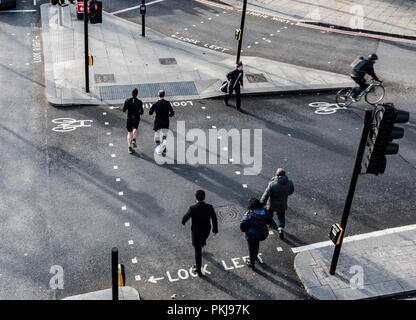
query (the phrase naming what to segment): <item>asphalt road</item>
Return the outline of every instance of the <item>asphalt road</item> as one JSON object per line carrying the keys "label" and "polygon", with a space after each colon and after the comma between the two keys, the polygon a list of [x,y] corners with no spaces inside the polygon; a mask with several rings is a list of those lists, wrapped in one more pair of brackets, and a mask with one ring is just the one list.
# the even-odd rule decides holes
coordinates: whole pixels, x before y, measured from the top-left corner
{"label": "asphalt road", "polygon": [[[262,163],[260,175],[248,176],[243,174],[245,166],[240,164],[156,164],[153,155],[152,118],[146,113],[140,124],[137,154],[127,154],[125,116],[120,109],[103,106],[56,108],[46,104],[42,62],[36,54],[39,43],[38,17],[36,13],[0,14],[0,43],[9,45],[9,49],[0,51],[0,82],[2,88],[7,88],[0,99],[1,117],[1,198],[0,299],[55,299],[110,287],[110,253],[113,246],[120,248],[120,262],[126,266],[127,284],[138,289],[144,299],[170,299],[174,293],[178,299],[308,299],[293,269],[294,255],[290,248],[327,240],[330,226],[340,219],[362,127],[364,103],[326,115],[317,114],[309,104],[315,102],[333,102],[334,94],[323,94],[244,97],[242,113],[224,106],[219,99],[174,103],[176,115],[172,122],[172,132],[177,133],[177,120],[184,120],[187,129],[200,128],[204,134],[214,126],[227,129],[261,129]],[[410,112],[412,120],[405,126],[405,137],[400,140],[400,155],[389,156],[386,173],[381,176],[364,175],[360,177],[346,234],[351,235],[415,223],[415,200],[416,134],[414,103],[416,96],[412,89],[390,87],[385,99]],[[295,185],[295,194],[290,198],[287,216],[287,237],[283,242],[273,233],[260,247],[262,263],[255,273],[243,265],[243,261],[248,252],[244,236],[239,230],[238,223],[250,197],[261,195],[275,169],[283,166]],[[198,187],[207,190],[207,201],[216,207],[221,221],[217,237],[209,239],[202,259],[209,274],[201,280],[188,272],[193,264],[193,251],[190,242],[190,223],[183,227],[179,220],[194,201],[193,194]],[[51,289],[51,266],[61,266],[64,271],[64,289]],[[71,118],[78,121],[73,131],[60,132],[58,118]]]}

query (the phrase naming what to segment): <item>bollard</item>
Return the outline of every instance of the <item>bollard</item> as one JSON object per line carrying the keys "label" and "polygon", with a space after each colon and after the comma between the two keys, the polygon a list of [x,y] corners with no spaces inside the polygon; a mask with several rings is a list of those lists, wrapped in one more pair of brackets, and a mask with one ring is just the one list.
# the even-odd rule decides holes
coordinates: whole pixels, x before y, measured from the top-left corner
{"label": "bollard", "polygon": [[112,259],[111,257],[112,263],[112,271],[111,269],[112,275],[112,300],[118,300],[118,250],[115,246],[113,249],[112,247]]}

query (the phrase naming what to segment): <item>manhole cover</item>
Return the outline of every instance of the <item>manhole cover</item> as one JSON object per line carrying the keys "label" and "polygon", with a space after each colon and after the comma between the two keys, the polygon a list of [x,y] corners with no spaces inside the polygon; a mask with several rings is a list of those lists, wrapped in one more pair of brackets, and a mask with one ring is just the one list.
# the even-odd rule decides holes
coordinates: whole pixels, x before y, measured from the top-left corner
{"label": "manhole cover", "polygon": [[241,216],[245,212],[240,212],[235,206],[231,205],[225,205],[227,206],[223,206],[215,208],[215,211],[217,215],[218,222],[221,223],[225,223],[239,221]]}
{"label": "manhole cover", "polygon": [[164,65],[168,65],[177,64],[177,62],[175,58],[159,58],[159,60],[160,64]]}
{"label": "manhole cover", "polygon": [[246,74],[246,76],[247,80],[251,83],[255,83],[268,82],[264,75],[265,74]]}
{"label": "manhole cover", "polygon": [[114,75],[115,74],[95,74],[94,77],[96,83],[115,83],[116,81]]}

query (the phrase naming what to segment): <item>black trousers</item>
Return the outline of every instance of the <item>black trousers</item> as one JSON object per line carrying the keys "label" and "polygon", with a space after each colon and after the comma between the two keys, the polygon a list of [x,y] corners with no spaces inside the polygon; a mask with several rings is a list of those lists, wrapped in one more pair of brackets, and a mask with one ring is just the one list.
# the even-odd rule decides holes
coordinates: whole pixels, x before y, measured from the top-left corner
{"label": "black trousers", "polygon": [[236,107],[239,108],[241,107],[241,98],[240,87],[241,86],[237,85],[233,88],[235,89],[231,88],[229,89],[227,94],[224,97],[224,101],[227,105],[228,103],[229,97],[232,95],[233,91],[234,90],[235,90],[236,96]]}
{"label": "black trousers", "polygon": [[194,246],[195,252],[195,257],[196,271],[201,271],[202,259],[202,246]]}
{"label": "black trousers", "polygon": [[259,245],[260,241],[256,240],[247,240],[248,244],[250,260],[251,263],[254,264],[258,255],[259,249]]}
{"label": "black trousers", "polygon": [[353,96],[355,98],[363,91],[368,87],[368,84],[367,84],[365,79],[364,78],[360,78],[352,77],[352,78],[359,86],[359,88],[355,88]]}

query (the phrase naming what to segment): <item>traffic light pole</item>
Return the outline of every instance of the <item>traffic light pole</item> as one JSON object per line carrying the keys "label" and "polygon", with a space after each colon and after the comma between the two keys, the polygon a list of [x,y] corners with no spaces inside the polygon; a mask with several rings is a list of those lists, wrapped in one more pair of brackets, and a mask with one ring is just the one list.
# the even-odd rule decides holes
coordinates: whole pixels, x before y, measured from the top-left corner
{"label": "traffic light pole", "polygon": [[[145,14],[142,14],[142,37],[145,37]],[[142,5],[145,5],[145,0],[142,0]]]}
{"label": "traffic light pole", "polygon": [[350,211],[354,195],[357,182],[361,169],[361,165],[365,149],[366,141],[372,125],[372,110],[366,110],[365,114],[364,125],[361,136],[359,147],[357,153],[354,167],[345,204],[341,222],[341,227],[343,231],[338,245],[335,245],[334,253],[333,255],[329,273],[334,276],[336,268],[344,236],[348,218]]}
{"label": "traffic light pole", "polygon": [[240,57],[242,44],[244,28],[245,16],[246,14],[247,0],[244,0],[242,12],[242,15],[240,28],[241,32],[241,36],[239,40],[238,45],[237,55],[236,64],[240,61]]}
{"label": "traffic light pole", "polygon": [[88,0],[84,0],[84,10],[83,14],[84,20],[84,44],[85,64],[85,83],[86,91],[88,94],[89,90],[89,64],[88,43]]}

